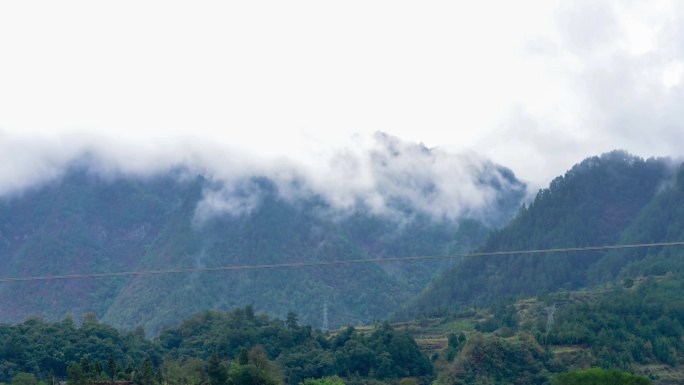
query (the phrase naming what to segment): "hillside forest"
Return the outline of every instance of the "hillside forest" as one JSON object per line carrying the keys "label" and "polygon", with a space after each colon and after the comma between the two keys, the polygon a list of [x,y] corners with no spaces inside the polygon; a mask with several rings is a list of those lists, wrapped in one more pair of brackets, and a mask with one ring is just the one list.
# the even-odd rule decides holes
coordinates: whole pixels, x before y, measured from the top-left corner
{"label": "hillside forest", "polygon": [[[124,277],[36,283],[1,283],[0,294],[4,323],[0,325],[0,383],[19,385],[55,384],[61,380],[73,385],[126,381],[142,385],[222,385],[245,384],[331,385],[354,384],[433,385],[488,384],[684,384],[684,263],[680,245],[589,251],[486,256],[494,252],[684,241],[684,167],[668,157],[643,159],[619,150],[583,160],[527,201],[514,176],[503,168],[497,172],[509,182],[497,185],[502,213],[499,223],[474,214],[454,220],[432,218],[397,202],[405,216],[401,222],[368,211],[335,218],[319,214],[330,207],[315,197],[299,202],[283,201],[275,184],[265,179],[253,179],[250,185],[259,191],[260,205],[247,215],[215,218],[199,226],[193,220],[194,210],[210,183],[201,177],[180,181],[170,174],[146,180],[125,179],[105,181],[76,169],[62,179],[0,204],[0,250],[3,278],[48,272],[113,271],[187,266],[327,260],[396,256],[478,254],[439,262],[380,263],[284,270],[208,273],[152,277]],[[330,327],[322,319],[323,308],[329,309]]]}

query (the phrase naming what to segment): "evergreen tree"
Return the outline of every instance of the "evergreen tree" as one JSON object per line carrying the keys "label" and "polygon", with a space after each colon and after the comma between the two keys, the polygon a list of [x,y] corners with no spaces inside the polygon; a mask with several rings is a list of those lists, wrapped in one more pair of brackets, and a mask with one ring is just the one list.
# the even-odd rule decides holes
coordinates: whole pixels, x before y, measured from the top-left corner
{"label": "evergreen tree", "polygon": [[143,362],[139,372],[140,372],[140,383],[143,385],[155,385],[155,374],[153,366],[151,360],[147,357]]}
{"label": "evergreen tree", "polygon": [[81,365],[74,363],[70,363],[67,369],[67,375],[68,381],[70,385],[83,385],[87,382],[82,372]]}
{"label": "evergreen tree", "polygon": [[292,311],[291,311],[287,313],[286,321],[286,325],[288,329],[293,330],[297,328],[298,324],[298,319],[297,314]]}
{"label": "evergreen tree", "polygon": [[111,353],[108,358],[107,373],[109,377],[112,382],[115,380],[116,374],[116,363],[113,355]]}
{"label": "evergreen tree", "polygon": [[227,379],[228,372],[226,366],[220,361],[218,356],[215,351],[211,356],[208,362],[207,369],[208,378],[211,385],[224,385]]}

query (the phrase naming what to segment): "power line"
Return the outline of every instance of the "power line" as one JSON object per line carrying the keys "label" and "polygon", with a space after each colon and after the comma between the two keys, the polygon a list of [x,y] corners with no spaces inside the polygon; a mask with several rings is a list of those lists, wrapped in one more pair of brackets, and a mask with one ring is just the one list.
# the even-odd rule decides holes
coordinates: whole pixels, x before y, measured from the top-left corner
{"label": "power line", "polygon": [[109,277],[141,276],[205,272],[291,268],[296,268],[338,265],[399,262],[430,260],[439,260],[459,258],[501,256],[529,255],[536,254],[565,253],[601,251],[655,247],[661,247],[684,246],[684,241],[668,242],[637,244],[612,245],[581,247],[522,250],[518,251],[502,251],[454,254],[443,256],[419,256],[397,257],[374,259],[370,258],[360,259],[296,262],[272,264],[238,265],[211,267],[180,268],[136,271],[108,272],[55,275],[17,277],[0,278],[0,283],[31,281],[43,281],[77,279]]}

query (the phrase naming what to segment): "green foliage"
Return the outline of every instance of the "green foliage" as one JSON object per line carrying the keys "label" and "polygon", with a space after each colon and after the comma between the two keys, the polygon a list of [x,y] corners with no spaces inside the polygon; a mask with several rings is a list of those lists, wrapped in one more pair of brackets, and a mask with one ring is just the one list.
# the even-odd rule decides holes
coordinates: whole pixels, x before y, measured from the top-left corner
{"label": "green foliage", "polygon": [[[657,278],[636,279],[629,289],[619,285],[586,291],[544,294],[546,304],[538,299],[527,299],[516,302],[515,306],[499,306],[470,314],[475,326],[466,331],[469,337],[452,334],[447,335],[448,344],[436,358],[435,367],[438,371],[437,384],[508,384],[547,383],[555,373],[591,366],[632,372],[649,373],[656,383],[676,383],[670,378],[680,378],[684,361],[684,302],[680,299],[684,288],[684,279],[677,275]],[[474,332],[486,314],[497,314],[497,309],[505,311],[488,319],[507,318],[509,308],[517,308],[521,318],[502,339],[500,328],[495,333],[481,334]],[[556,304],[555,320],[547,334],[545,307],[552,303]]]}
{"label": "green foliage", "polygon": [[[617,150],[598,157],[589,158],[574,167],[563,176],[556,178],[547,189],[540,190],[533,202],[522,209],[508,225],[491,233],[480,252],[591,246],[679,239],[684,239],[684,201],[681,194],[661,202],[668,194],[659,193],[673,173],[668,159],[642,159]],[[607,282],[619,271],[633,261],[642,250],[617,254],[595,252],[564,254],[542,254],[470,258],[440,275],[420,297],[398,316],[413,317],[418,314],[438,314],[446,310],[454,311],[465,305],[489,305],[505,297],[515,297],[565,289],[574,289]],[[646,231],[655,234],[647,239],[636,235],[642,233],[642,226],[633,223],[645,221],[647,216],[654,226],[668,227],[671,220],[681,225],[668,236],[663,232]],[[654,205],[663,211],[674,210],[666,215],[648,214]],[[487,331],[498,326],[492,323],[482,330]]]}
{"label": "green foliage", "polygon": [[[662,190],[634,219],[621,235],[620,243],[646,243],[676,241],[684,241],[684,166],[681,166],[675,179],[662,186]],[[684,261],[680,257],[682,249],[674,248],[651,248],[644,250],[616,250],[609,253],[590,270],[590,280],[594,283],[603,282],[607,279],[616,278],[624,278],[626,282],[640,276],[656,276],[671,273],[684,273]]]}
{"label": "green foliage", "polygon": [[552,385],[650,385],[651,381],[647,378],[626,373],[621,372],[617,370],[606,370],[599,368],[595,368],[585,370],[559,374],[552,381]]}
{"label": "green foliage", "polygon": [[38,385],[38,382],[34,375],[35,374],[29,373],[21,372],[16,374],[12,380],[11,385]]}
{"label": "green foliage", "polygon": [[[208,276],[158,277],[147,280],[112,280],[101,288],[86,282],[75,285],[51,282],[31,288],[13,284],[0,288],[0,300],[16,297],[38,302],[7,310],[13,317],[48,302],[57,304],[52,317],[72,307],[83,323],[77,326],[70,316],[58,323],[32,318],[16,325],[0,325],[0,380],[7,383],[32,372],[36,379],[67,378],[74,385],[100,380],[133,380],[143,385],[306,384],[427,383],[433,379],[433,366],[408,333],[384,324],[365,334],[350,327],[329,338],[306,324],[319,319],[324,299],[336,304],[329,315],[338,322],[374,319],[394,309],[420,287],[440,265],[408,265],[404,267],[344,266],[331,270],[314,268],[294,271],[245,272]],[[488,304],[472,322],[476,331],[495,335],[452,333],[438,363],[444,370],[437,376],[436,384],[545,384],[553,373],[587,365],[630,371],[640,364],[678,369],[684,361],[684,263],[675,249],[659,248],[644,252],[616,251],[601,254],[528,256],[468,259],[441,277],[404,315],[438,313],[461,308],[465,304]],[[301,260],[411,254],[462,251],[464,237],[482,237],[481,222],[437,223],[418,216],[401,230],[390,221],[359,212],[334,223],[312,213],[324,208],[315,199],[298,206],[280,200],[268,181],[256,181],[263,204],[247,216],[215,218],[199,226],[191,220],[205,181],[197,180],[179,189],[171,180],[113,182],[107,189],[81,175],[82,180],[63,182],[51,195],[38,191],[16,204],[0,203],[0,252],[14,257],[0,260],[0,267],[9,276],[43,268],[29,257],[35,254],[63,260],[65,266],[108,270],[181,266],[189,260],[210,266],[237,263],[280,263],[293,256]],[[538,194],[534,202],[521,210],[514,222],[493,234],[481,250],[495,250],[684,240],[684,171],[671,181],[666,160],[644,160],[616,152],[584,161]],[[602,284],[619,279],[587,300],[559,306],[551,333],[546,334],[544,318],[526,322],[512,303],[520,295],[537,294],[550,304],[558,295],[552,291]],[[590,380],[629,375],[598,370],[558,375],[553,381]],[[154,341],[146,340],[143,327],[124,333],[98,322],[91,304],[106,320],[130,327],[143,322]],[[198,308],[246,306],[248,302],[255,304],[228,312],[204,311],[187,318],[177,326],[160,328]],[[564,360],[551,352],[559,346],[576,348],[583,357]],[[30,219],[23,219],[10,229],[11,218],[35,218],[43,224],[35,229]],[[255,309],[267,309],[285,320],[255,314]],[[112,218],[101,219],[92,207],[103,210]],[[46,200],[57,200],[59,209],[53,211]],[[118,201],[120,216],[108,205]]]}
{"label": "green foliage", "polygon": [[156,366],[161,360],[161,350],[153,343],[132,334],[120,332],[110,326],[96,322],[84,323],[78,328],[69,317],[60,322],[49,323],[37,318],[32,318],[20,324],[14,325],[0,325],[0,381],[8,381],[20,372],[33,373],[44,379],[54,375],[59,378],[67,378],[67,368],[71,362],[74,367],[72,371],[74,381],[81,382],[91,379],[110,377],[103,370],[108,364],[110,357],[116,362],[123,364],[129,362],[138,366],[148,356]]}
{"label": "green foliage", "polygon": [[435,384],[464,384],[518,384],[523,385],[542,384],[546,383],[548,373],[545,368],[547,357],[545,352],[532,337],[524,335],[514,340],[509,340],[489,335],[475,334],[469,338],[460,352],[454,360],[438,378]]}
{"label": "green foliage", "polygon": [[446,354],[447,361],[451,362],[461,351],[465,345],[467,340],[463,332],[458,335],[452,333],[447,335],[448,343],[447,347],[445,352]]}
{"label": "green foliage", "polygon": [[277,383],[275,379],[267,375],[264,371],[258,370],[255,366],[247,364],[247,365],[234,364],[229,371],[227,385],[276,385]]}
{"label": "green foliage", "polygon": [[278,378],[280,373],[269,359],[261,346],[255,346],[248,354],[243,348],[240,352],[238,357],[234,362],[227,374],[226,381],[221,385],[276,385],[280,383]]}
{"label": "green foliage", "polygon": [[[406,216],[401,221],[364,210],[339,216],[319,197],[304,194],[301,200],[289,201],[281,198],[276,185],[264,178],[247,179],[230,186],[218,185],[202,178],[190,178],[182,171],[146,178],[113,178],[105,180],[76,167],[62,178],[13,198],[0,201],[0,276],[27,276],[251,264],[412,255],[439,255],[467,251],[481,244],[488,230],[481,220],[436,220],[402,205],[398,210]],[[323,302],[330,303],[330,327],[370,322],[384,318],[424,287],[448,261],[431,261],[381,266],[369,264],[301,269],[210,273],[152,277],[10,283],[0,286],[0,300],[4,305],[0,321],[21,322],[28,314],[39,314],[49,320],[58,320],[70,311],[76,318],[93,311],[109,324],[126,330],[142,325],[149,336],[156,336],[164,326],[174,324],[198,311],[209,309],[231,309],[250,305],[273,316],[284,317],[290,309],[297,309],[298,322],[320,327]],[[259,206],[242,215],[219,214],[204,218],[198,204],[206,196],[220,195],[229,190],[239,197],[252,196]],[[518,189],[510,192],[500,185],[502,211],[518,205],[523,186],[510,174],[508,183]]]}
{"label": "green foliage", "polygon": [[67,369],[67,374],[69,381],[68,380],[69,385],[83,385],[87,383],[87,380],[82,370],[81,366],[75,363],[70,363]]}
{"label": "green foliage", "polygon": [[41,378],[68,378],[71,385],[83,385],[96,381],[124,380],[137,382],[142,385],[158,385],[164,381],[171,384],[210,385],[224,385],[249,381],[256,383],[278,383],[297,384],[306,379],[333,376],[385,379],[396,379],[404,377],[429,377],[432,373],[432,366],[408,332],[394,330],[387,322],[369,335],[359,333],[352,327],[329,340],[320,332],[309,327],[256,314],[250,306],[225,313],[213,311],[199,313],[173,328],[166,328],[154,342],[144,339],[141,333],[124,333],[97,322],[89,322],[77,327],[69,319],[55,324],[34,319],[18,325],[0,325],[0,342],[4,348],[0,352],[0,379],[7,382],[22,372],[32,373]]}
{"label": "green foliage", "polygon": [[155,385],[156,381],[154,369],[151,360],[147,357],[143,362],[137,379],[141,385]]}
{"label": "green foliage", "polygon": [[681,294],[684,289],[684,280],[679,279],[647,280],[628,290],[618,287],[590,302],[571,305],[559,311],[554,329],[547,337],[548,343],[555,344],[580,345],[591,347],[596,360],[597,365],[607,368],[629,369],[632,364],[656,363],[674,366],[683,358],[681,354],[684,348],[684,303],[681,299]]}
{"label": "green foliage", "polygon": [[161,376],[166,383],[173,385],[208,385],[209,380],[204,372],[202,360],[195,358],[191,358],[183,361],[171,360],[165,360],[160,369]]}
{"label": "green foliage", "polygon": [[330,377],[325,377],[318,379],[307,379],[301,382],[300,385],[345,385],[345,383],[340,377],[336,376],[328,376]]}
{"label": "green foliage", "polygon": [[[361,334],[351,327],[328,341],[321,333],[308,327],[272,319],[262,315],[256,315],[247,308],[226,313],[216,312],[202,312],[183,322],[179,327],[166,329],[159,335],[159,342],[166,351],[169,358],[183,360],[189,357],[200,357],[211,362],[236,358],[237,364],[243,366],[250,362],[265,362],[263,358],[275,361],[282,369],[285,381],[290,384],[296,384],[308,378],[320,378],[333,375],[370,377],[382,379],[415,376],[429,376],[432,372],[431,364],[408,332],[395,330],[386,323],[369,335]],[[259,346],[258,351],[264,352],[260,355],[255,352],[254,346]],[[294,313],[289,317],[291,321],[297,317]],[[253,357],[245,357],[248,350]]]}
{"label": "green foliage", "polygon": [[226,383],[228,376],[228,369],[224,363],[220,361],[218,355],[215,353],[211,355],[211,356],[207,365],[207,373],[210,385],[221,385]]}

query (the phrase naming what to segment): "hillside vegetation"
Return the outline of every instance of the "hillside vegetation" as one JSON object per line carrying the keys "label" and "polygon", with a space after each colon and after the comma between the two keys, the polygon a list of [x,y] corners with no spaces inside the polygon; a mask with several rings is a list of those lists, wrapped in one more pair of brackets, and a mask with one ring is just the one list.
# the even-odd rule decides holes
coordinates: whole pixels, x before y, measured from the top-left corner
{"label": "hillside vegetation", "polygon": [[210,384],[215,385],[252,383],[259,384],[274,383],[298,384],[306,379],[339,376],[352,381],[371,380],[394,380],[405,377],[420,378],[426,383],[432,375],[432,365],[413,339],[406,331],[398,331],[385,323],[369,335],[357,333],[352,326],[330,338],[308,326],[300,325],[295,314],[291,312],[284,321],[256,314],[250,306],[226,313],[213,311],[201,312],[183,321],[180,325],[166,329],[154,340],[145,339],[141,328],[129,333],[123,333],[97,321],[91,313],[79,327],[69,318],[55,324],[34,318],[17,325],[3,325],[0,329],[0,382],[9,382],[23,373],[28,373],[46,382],[67,378],[75,384],[90,383],[94,381],[131,380],[147,385],[167,383],[176,384]]}
{"label": "hillside vegetation", "polygon": [[[243,265],[424,255],[443,255],[470,250],[483,242],[491,222],[505,220],[524,195],[524,186],[506,169],[492,165],[480,179],[499,194],[487,219],[475,213],[458,218],[436,218],[412,207],[409,202],[394,201],[394,214],[382,215],[362,207],[342,212],[318,196],[302,192],[294,198],[286,196],[269,178],[254,177],[226,186],[199,176],[189,178],[187,169],[143,178],[118,175],[106,178],[75,166],[64,177],[0,201],[0,277],[13,277]],[[142,325],[148,334],[155,335],[164,327],[207,308],[227,310],[248,305],[281,317],[295,309],[303,321],[321,327],[324,302],[328,302],[331,327],[382,319],[425,287],[446,262],[415,262],[399,264],[376,264],[184,274],[149,277],[126,277],[55,281],[0,283],[0,321],[18,322],[33,314],[49,320],[59,320],[70,314],[77,318],[94,311],[102,320],[117,327],[130,328]],[[427,186],[424,194],[433,194]]]}
{"label": "hillside vegetation", "polygon": [[[684,279],[672,275],[654,279],[627,281],[621,286],[608,286],[588,291],[562,292],[522,299],[512,304],[503,303],[489,308],[470,308],[445,318],[420,320],[394,326],[384,323],[362,328],[345,327],[327,335],[300,323],[293,312],[282,320],[255,313],[251,306],[226,313],[213,311],[198,313],[174,327],[165,328],[156,339],[146,340],[141,328],[128,332],[121,332],[98,321],[89,313],[79,326],[68,318],[55,324],[32,318],[20,324],[0,326],[0,381],[8,382],[27,373],[49,383],[52,378],[67,378],[75,384],[83,384],[98,380],[134,380],[146,385],[167,384],[279,384],[321,383],[352,384],[370,383],[383,384],[413,383],[424,384],[572,384],[581,379],[593,378],[599,385],[612,378],[643,384],[672,385],[684,381],[684,331],[684,305],[680,299]],[[548,309],[552,304],[556,310],[554,320],[549,324]],[[603,368],[607,371],[576,372],[589,367]]]}
{"label": "hillside vegetation", "polygon": [[[541,190],[529,206],[523,207],[515,218],[503,228],[493,231],[479,251],[500,251],[627,244],[684,240],[684,202],[681,198],[684,175],[667,159],[642,159],[616,150],[598,157],[588,158],[551,183],[549,188]],[[486,305],[499,301],[503,298],[588,287],[610,282],[616,277],[650,275],[673,270],[678,249],[659,248],[651,250],[640,249],[627,251],[543,254],[470,258],[442,273],[418,299],[398,313],[399,317],[409,318],[424,314],[440,314],[474,304]]]}
{"label": "hillside vegetation", "polygon": [[[684,271],[680,248],[657,247],[603,252],[468,258],[446,269],[415,300],[409,300],[444,264],[351,265],[338,267],[187,275],[95,281],[47,282],[35,285],[12,284],[0,286],[0,297],[10,317],[19,317],[38,307],[58,322],[33,317],[16,325],[0,325],[0,381],[34,385],[36,379],[68,378],[72,385],[107,379],[135,380],[143,385],[175,384],[196,385],[266,384],[270,385],[417,384],[642,384],[671,385],[684,383]],[[129,269],[234,264],[274,263],[378,256],[453,253],[479,246],[480,252],[674,241],[684,241],[684,170],[667,159],[643,159],[618,151],[584,160],[545,189],[506,226],[487,235],[486,223],[469,217],[454,221],[436,220],[403,207],[410,220],[402,222],[360,211],[333,219],[319,214],[328,208],[317,197],[294,202],[283,199],[269,179],[255,179],[250,182],[259,189],[260,204],[244,216],[218,216],[197,225],[195,213],[207,182],[202,178],[180,180],[171,175],[155,179],[103,181],[84,173],[73,173],[64,180],[3,203],[0,210],[3,226],[0,241],[5,274]],[[322,303],[329,302],[332,333],[320,332]],[[81,325],[57,314],[68,309],[85,314]],[[403,321],[392,325],[375,321],[392,312]],[[255,313],[262,307],[281,318]],[[38,263],[44,255],[49,255],[47,269]],[[102,322],[88,308],[104,313]],[[347,322],[366,326],[340,327]],[[125,332],[106,324],[128,327]]]}
{"label": "hillside vegetation", "polygon": [[397,326],[410,331],[433,361],[437,375],[435,384],[547,384],[562,373],[594,367],[636,374],[662,385],[679,384],[684,381],[684,304],[681,300],[681,293],[684,288],[684,275],[671,275],[626,281],[619,285],[609,285],[583,291],[561,291],[534,297],[525,297],[513,302],[502,302],[486,308],[467,308],[446,317],[417,319]]}

